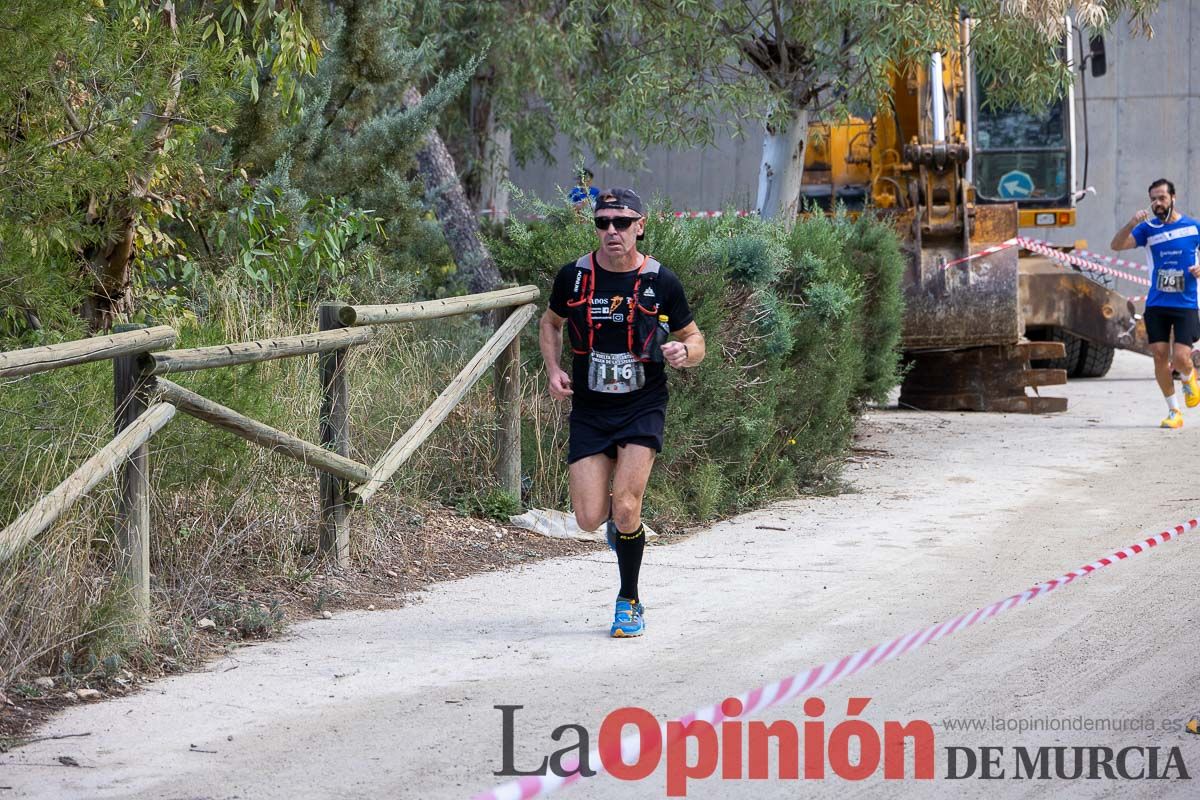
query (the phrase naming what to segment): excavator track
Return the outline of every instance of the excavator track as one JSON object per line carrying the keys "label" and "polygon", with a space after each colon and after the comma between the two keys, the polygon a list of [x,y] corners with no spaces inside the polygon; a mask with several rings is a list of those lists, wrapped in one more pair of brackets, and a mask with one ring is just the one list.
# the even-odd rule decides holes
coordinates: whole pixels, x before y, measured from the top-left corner
{"label": "excavator track", "polygon": [[[1037,387],[1066,384],[1067,372],[1063,369],[1033,369],[1029,361],[1066,357],[1063,342],[1025,342],[1009,345],[987,346],[945,351],[931,351],[908,354],[908,369],[899,398],[901,405],[924,410],[949,411],[976,411],[1010,413],[1053,413],[1067,410],[1067,398],[1037,396]],[[1026,388],[1034,389],[1035,395],[1027,395]]]}

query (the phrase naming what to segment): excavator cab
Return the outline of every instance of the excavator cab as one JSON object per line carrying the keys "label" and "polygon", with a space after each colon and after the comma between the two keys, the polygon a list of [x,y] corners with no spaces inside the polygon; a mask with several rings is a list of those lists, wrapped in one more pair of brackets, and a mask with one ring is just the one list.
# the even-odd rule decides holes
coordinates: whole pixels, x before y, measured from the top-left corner
{"label": "excavator cab", "polygon": [[974,145],[966,176],[974,187],[978,203],[1017,203],[1019,227],[1055,227],[1073,225],[1075,221],[1074,204],[1075,171],[1073,98],[1070,92],[1038,113],[1018,107],[997,107],[989,102],[986,86],[976,83],[974,90],[975,108],[970,127]]}
{"label": "excavator cab", "polygon": [[[986,85],[976,79],[973,83],[973,113],[971,119],[972,156],[966,174],[975,191],[977,204],[1016,204],[1019,228],[1026,229],[1032,238],[1051,238],[1052,230],[1076,224],[1076,202],[1086,195],[1076,178],[1074,87],[1038,112],[1016,107],[999,107],[988,101]],[[1041,254],[1023,253],[1018,261],[1021,332],[1031,342],[1063,343],[1063,355],[1033,360],[1033,368],[1063,370],[1072,378],[1102,377],[1110,369],[1116,347],[1149,353],[1144,328],[1133,304],[1113,290],[1113,279],[1104,273],[1080,271]],[[1081,68],[1090,64],[1092,78],[1106,74],[1106,54],[1102,37],[1091,37],[1089,51],[1083,55]],[[1074,64],[1070,35],[1062,57]]]}

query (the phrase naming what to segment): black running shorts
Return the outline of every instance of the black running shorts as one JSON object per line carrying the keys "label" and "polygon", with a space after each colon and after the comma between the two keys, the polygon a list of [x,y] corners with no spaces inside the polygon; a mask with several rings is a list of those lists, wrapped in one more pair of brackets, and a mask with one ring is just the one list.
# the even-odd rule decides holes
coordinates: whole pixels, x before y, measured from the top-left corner
{"label": "black running shorts", "polygon": [[1145,308],[1144,319],[1149,343],[1166,342],[1170,341],[1172,329],[1174,332],[1174,340],[1177,344],[1192,345],[1200,338],[1200,312],[1195,308],[1189,308],[1162,306],[1153,306]]}
{"label": "black running shorts", "polygon": [[652,448],[657,452],[662,452],[666,406],[662,405],[643,409],[631,409],[613,412],[590,409],[573,409],[570,415],[569,432],[568,464],[601,453],[616,460],[618,447],[628,444],[637,444]]}

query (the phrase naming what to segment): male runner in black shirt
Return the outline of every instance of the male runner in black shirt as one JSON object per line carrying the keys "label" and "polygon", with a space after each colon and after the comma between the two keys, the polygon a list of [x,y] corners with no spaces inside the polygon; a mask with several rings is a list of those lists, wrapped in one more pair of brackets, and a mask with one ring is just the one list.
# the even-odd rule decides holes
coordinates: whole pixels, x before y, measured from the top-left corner
{"label": "male runner in black shirt", "polygon": [[[645,541],[641,515],[643,495],[656,454],[661,451],[668,394],[664,363],[679,369],[699,364],[705,356],[705,340],[694,322],[681,283],[674,273],[636,249],[646,224],[641,199],[629,188],[614,188],[600,194],[593,209],[600,247],[560,269],[554,282],[548,308],[540,322],[540,347],[546,366],[550,393],[558,399],[572,398],[569,451],[570,495],[579,528],[592,531],[606,521],[609,544],[617,553],[621,584],[610,634],[616,638],[640,636],[645,628],[637,584]],[[574,358],[570,376],[559,365],[566,326]]]}

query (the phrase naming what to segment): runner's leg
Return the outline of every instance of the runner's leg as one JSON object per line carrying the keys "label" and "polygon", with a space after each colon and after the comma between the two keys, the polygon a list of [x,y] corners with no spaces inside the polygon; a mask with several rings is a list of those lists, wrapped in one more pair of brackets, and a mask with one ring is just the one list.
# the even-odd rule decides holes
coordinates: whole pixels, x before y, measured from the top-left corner
{"label": "runner's leg", "polygon": [[1171,368],[1179,373],[1181,380],[1187,381],[1192,371],[1193,367],[1191,359],[1191,345],[1176,342],[1172,344]]}
{"label": "runner's leg", "polygon": [[657,452],[651,447],[630,443],[619,447],[615,471],[613,478],[613,517],[618,529],[623,532],[635,531],[641,523],[641,510],[645,490]]}
{"label": "runner's leg", "polygon": [[609,516],[609,486],[614,470],[614,460],[603,454],[595,454],[578,460],[569,465],[570,491],[572,505],[578,526],[583,530],[590,531],[600,527]]}
{"label": "runner's leg", "polygon": [[1200,334],[1200,317],[1195,309],[1183,310],[1181,318],[1174,327],[1174,340],[1171,353],[1172,367],[1174,371],[1179,373],[1182,391],[1187,408],[1195,408],[1200,405],[1200,382],[1191,357],[1192,344]]}
{"label": "runner's leg", "polygon": [[613,481],[613,518],[617,529],[615,545],[620,573],[621,586],[617,596],[635,601],[639,598],[638,581],[645,544],[645,534],[641,519],[641,509],[645,490],[656,455],[654,448],[631,443],[618,447],[618,455]]}
{"label": "runner's leg", "polygon": [[1163,342],[1154,342],[1150,344],[1151,353],[1154,361],[1155,377],[1164,398],[1175,398],[1175,387],[1171,372],[1170,349],[1169,342]]}

